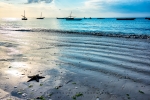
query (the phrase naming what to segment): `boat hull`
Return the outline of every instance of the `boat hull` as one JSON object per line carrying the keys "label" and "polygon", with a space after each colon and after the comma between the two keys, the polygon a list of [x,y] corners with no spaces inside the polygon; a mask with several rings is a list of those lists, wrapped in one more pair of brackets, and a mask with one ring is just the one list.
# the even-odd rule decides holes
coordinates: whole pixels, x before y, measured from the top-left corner
{"label": "boat hull", "polygon": [[150,18],[146,18],[144,19],[150,20]]}
{"label": "boat hull", "polygon": [[116,18],[116,20],[134,20],[136,18]]}
{"label": "boat hull", "polygon": [[22,18],[22,20],[29,20],[26,18]]}
{"label": "boat hull", "polygon": [[71,18],[66,18],[67,21],[79,21],[83,19],[79,19]]}
{"label": "boat hull", "polygon": [[44,19],[44,17],[42,18],[35,18],[38,19]]}
{"label": "boat hull", "polygon": [[56,18],[59,19],[66,19],[64,18]]}
{"label": "boat hull", "polygon": [[74,20],[74,18],[64,18],[67,20]]}

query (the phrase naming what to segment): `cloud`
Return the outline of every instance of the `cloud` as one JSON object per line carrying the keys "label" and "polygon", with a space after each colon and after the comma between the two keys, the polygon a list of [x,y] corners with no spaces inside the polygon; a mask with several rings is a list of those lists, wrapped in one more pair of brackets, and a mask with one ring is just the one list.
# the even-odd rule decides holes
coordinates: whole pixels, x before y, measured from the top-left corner
{"label": "cloud", "polygon": [[83,8],[88,9],[93,9],[103,12],[115,12],[126,13],[141,12],[150,12],[150,8],[149,10],[150,4],[150,0],[129,0],[131,1],[127,0],[89,0],[85,2],[85,7]]}
{"label": "cloud", "polygon": [[114,8],[111,10],[118,12],[124,12],[128,13],[139,12],[150,12],[150,8],[149,10],[150,6],[150,1],[143,1],[145,2],[142,1],[140,2],[129,2],[118,4],[110,5],[109,8]]}
{"label": "cloud", "polygon": [[50,3],[54,1],[55,0],[0,0],[0,2],[8,3],[13,4],[25,4],[38,3],[44,2],[45,3]]}
{"label": "cloud", "polygon": [[96,17],[102,16],[106,17],[119,16],[150,16],[150,8],[149,10],[150,4],[150,0],[0,0],[0,16],[16,16],[20,17],[24,10],[26,10],[27,17],[32,17],[39,16],[40,12],[43,12],[44,17],[48,16],[52,17],[59,16],[61,17],[68,16],[68,15],[72,10],[73,14],[73,15],[78,16],[84,17],[88,16],[93,17],[98,16]]}
{"label": "cloud", "polygon": [[41,2],[50,3],[54,0],[28,0],[29,5],[31,3],[40,3]]}
{"label": "cloud", "polygon": [[28,0],[28,3],[38,3],[40,1],[38,0]]}
{"label": "cloud", "polygon": [[0,0],[0,4],[2,1],[3,3],[14,4],[19,4],[27,2],[26,0]]}

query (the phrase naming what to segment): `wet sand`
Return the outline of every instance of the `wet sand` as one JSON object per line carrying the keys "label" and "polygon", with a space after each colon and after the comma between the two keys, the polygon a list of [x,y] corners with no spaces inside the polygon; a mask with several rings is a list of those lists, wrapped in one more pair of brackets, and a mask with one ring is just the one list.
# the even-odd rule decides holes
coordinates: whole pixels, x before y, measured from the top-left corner
{"label": "wet sand", "polygon": [[[9,99],[16,100],[28,100],[34,99],[38,97],[47,100],[113,100],[149,100],[150,96],[150,39],[138,39],[124,38],[110,37],[98,36],[73,34],[42,32],[18,32],[16,31],[12,32],[8,31],[2,32],[1,30],[0,37],[0,81],[0,100],[5,100]],[[29,80],[28,76],[36,75],[38,74],[45,77],[38,82],[35,81],[27,82]]]}

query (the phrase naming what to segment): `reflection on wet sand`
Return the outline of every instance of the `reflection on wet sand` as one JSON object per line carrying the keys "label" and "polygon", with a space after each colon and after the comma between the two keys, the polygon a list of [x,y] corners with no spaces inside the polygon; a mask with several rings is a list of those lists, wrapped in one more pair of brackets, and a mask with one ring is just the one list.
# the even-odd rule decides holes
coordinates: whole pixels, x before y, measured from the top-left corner
{"label": "reflection on wet sand", "polygon": [[[13,32],[10,34],[1,34],[0,40],[0,54],[2,57],[0,60],[0,79],[4,81],[0,81],[0,90],[3,95],[0,99],[12,98],[27,99],[44,98],[47,100],[51,99],[58,100],[56,99],[71,100],[74,98],[81,100],[96,100],[98,97],[101,100],[123,100],[129,98],[135,100],[148,99],[150,95],[149,77],[150,73],[149,67],[150,65],[149,61],[150,57],[150,45],[149,40],[143,39],[127,39],[123,38],[101,37],[87,35],[69,34],[53,33],[45,32],[41,33],[33,32]],[[29,80],[28,76],[38,75],[46,78],[44,78],[39,80],[39,82],[34,81],[26,82]]]}

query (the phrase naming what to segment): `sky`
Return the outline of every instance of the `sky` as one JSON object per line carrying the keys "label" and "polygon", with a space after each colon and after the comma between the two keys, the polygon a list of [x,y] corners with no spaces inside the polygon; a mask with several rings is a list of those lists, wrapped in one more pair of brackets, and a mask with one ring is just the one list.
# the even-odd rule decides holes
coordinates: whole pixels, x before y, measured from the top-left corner
{"label": "sky", "polygon": [[72,10],[72,16],[79,17],[150,17],[150,0],[0,0],[0,18],[9,17],[13,17],[20,18],[24,11],[24,9],[26,13],[26,17],[39,17],[41,12],[42,12],[43,16],[46,17],[65,17],[69,16],[69,15]]}

